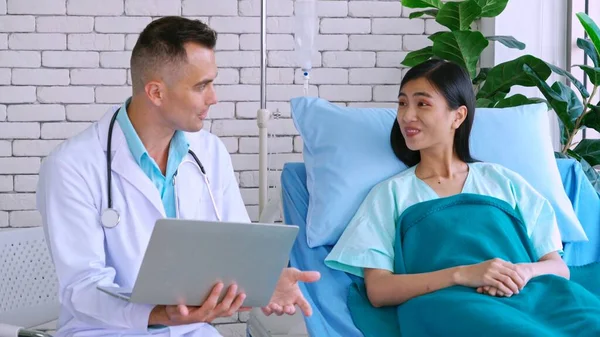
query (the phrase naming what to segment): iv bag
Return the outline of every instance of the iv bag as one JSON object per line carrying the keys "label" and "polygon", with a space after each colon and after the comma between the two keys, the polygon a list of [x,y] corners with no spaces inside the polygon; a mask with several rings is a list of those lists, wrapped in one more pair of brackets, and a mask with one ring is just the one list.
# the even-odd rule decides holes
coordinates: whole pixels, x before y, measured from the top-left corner
{"label": "iv bag", "polygon": [[316,4],[317,0],[296,0],[295,5],[295,41],[296,59],[299,67],[306,72],[312,69],[312,57],[318,25],[317,17]]}

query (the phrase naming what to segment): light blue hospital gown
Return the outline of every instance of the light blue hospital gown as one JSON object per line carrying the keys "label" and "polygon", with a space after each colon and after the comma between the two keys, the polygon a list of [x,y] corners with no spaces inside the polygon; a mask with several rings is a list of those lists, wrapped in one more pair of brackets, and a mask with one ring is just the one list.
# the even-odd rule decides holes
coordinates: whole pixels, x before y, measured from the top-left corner
{"label": "light blue hospital gown", "polygon": [[[415,175],[415,165],[399,174],[379,184],[373,188],[326,259],[325,264],[329,267],[363,277],[363,268],[383,269],[393,272],[394,260],[395,221],[402,212],[414,204],[434,199],[440,198],[433,189]],[[497,164],[487,163],[469,163],[469,171],[462,192],[490,196],[507,202],[521,214],[538,258],[555,251],[562,254],[562,243],[554,211],[549,202],[535,190],[518,174]]]}

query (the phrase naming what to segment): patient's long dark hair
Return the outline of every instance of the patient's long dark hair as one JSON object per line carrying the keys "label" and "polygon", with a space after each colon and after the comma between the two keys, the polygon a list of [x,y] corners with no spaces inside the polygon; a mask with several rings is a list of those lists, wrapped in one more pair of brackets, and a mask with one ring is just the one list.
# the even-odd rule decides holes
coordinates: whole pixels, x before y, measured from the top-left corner
{"label": "patient's long dark hair", "polygon": [[[431,59],[420,64],[410,69],[403,78],[400,87],[400,92],[405,84],[413,80],[421,78],[425,78],[445,97],[448,107],[453,110],[457,109],[464,105],[467,109],[467,116],[455,133],[454,142],[454,150],[459,158],[461,160],[468,163],[475,162],[470,153],[469,140],[471,130],[474,118],[475,108],[475,96],[471,80],[465,69],[455,63],[437,59]],[[421,159],[420,152],[410,150],[407,146],[396,118],[392,129],[390,138],[392,147],[395,154],[403,163],[410,167],[419,163]]]}

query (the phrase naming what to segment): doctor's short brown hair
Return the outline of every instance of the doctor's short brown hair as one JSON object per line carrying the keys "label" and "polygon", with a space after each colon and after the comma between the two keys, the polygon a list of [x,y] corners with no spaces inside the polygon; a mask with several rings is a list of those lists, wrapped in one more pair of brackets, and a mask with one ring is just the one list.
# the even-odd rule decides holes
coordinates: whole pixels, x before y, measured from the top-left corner
{"label": "doctor's short brown hair", "polygon": [[198,20],[193,20],[177,16],[166,16],[151,22],[141,33],[133,49],[130,62],[133,91],[142,90],[151,73],[164,71],[168,74],[176,70],[178,66],[188,61],[185,47],[186,43],[195,43],[210,49],[214,49],[217,41],[217,32],[204,23]]}

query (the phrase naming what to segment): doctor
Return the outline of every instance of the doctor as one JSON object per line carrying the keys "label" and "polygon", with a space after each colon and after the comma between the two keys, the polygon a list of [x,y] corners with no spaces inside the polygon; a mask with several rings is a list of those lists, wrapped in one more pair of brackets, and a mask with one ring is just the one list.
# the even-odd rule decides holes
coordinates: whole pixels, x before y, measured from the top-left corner
{"label": "doctor", "polygon": [[[142,335],[215,337],[220,335],[209,323],[216,318],[230,316],[243,309],[244,293],[238,293],[235,286],[216,284],[208,300],[199,307],[140,305],[114,298],[97,290],[97,285],[133,287],[155,220],[165,217],[242,222],[250,221],[241,197],[228,152],[219,138],[201,129],[210,107],[218,102],[213,84],[217,74],[214,50],[217,34],[202,22],[177,17],[164,17],[149,24],[140,35],[131,55],[132,96],[119,107],[112,108],[96,123],[59,146],[45,159],[40,172],[37,200],[47,239],[59,279],[60,314],[57,336],[107,336]],[[289,267],[283,271],[270,304],[262,310],[267,314],[293,314],[297,304],[307,316],[312,311],[299,289],[298,282],[316,282],[320,276],[317,272],[302,272]],[[216,302],[222,292],[227,294],[221,303]]]}

